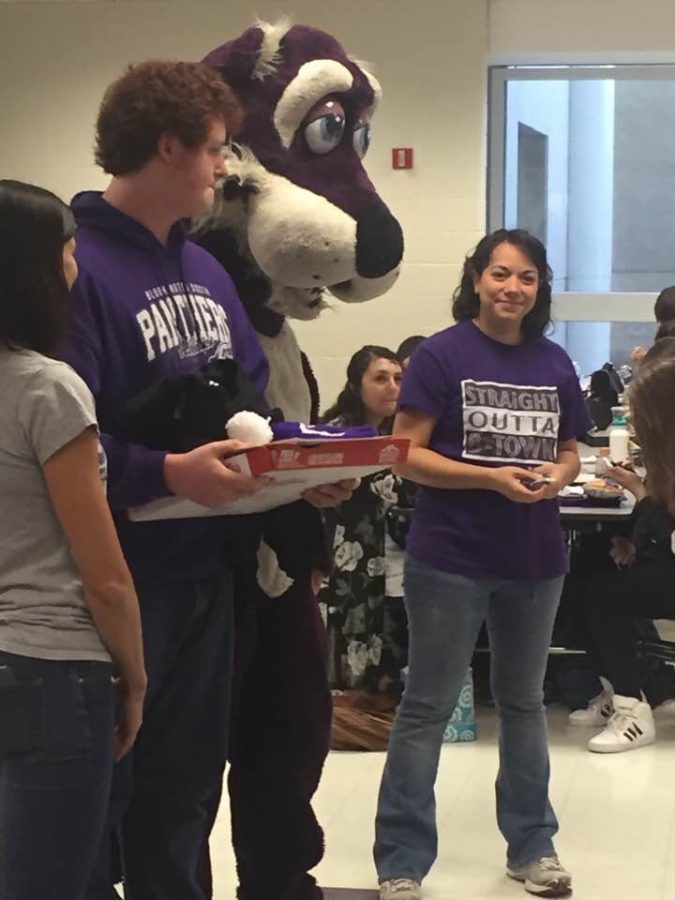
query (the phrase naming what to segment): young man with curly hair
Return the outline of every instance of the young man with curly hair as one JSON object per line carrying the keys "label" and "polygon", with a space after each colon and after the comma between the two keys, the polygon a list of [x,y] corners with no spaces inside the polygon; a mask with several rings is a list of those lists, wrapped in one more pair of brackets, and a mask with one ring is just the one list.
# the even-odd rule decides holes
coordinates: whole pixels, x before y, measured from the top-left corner
{"label": "young man with curly hair", "polygon": [[[239,110],[223,81],[202,65],[151,61],[129,68],[106,92],[98,115],[95,158],[112,178],[105,192],[78,193],[71,204],[77,221],[77,259],[80,273],[74,288],[74,324],[64,357],[86,381],[95,397],[108,463],[108,494],[121,542],[139,593],[150,682],[143,731],[130,764],[118,766],[113,791],[110,826],[120,828],[126,898],[202,900],[196,864],[206,839],[202,804],[219,782],[226,756],[232,633],[230,580],[222,565],[223,552],[219,518],[130,523],[126,509],[172,493],[211,505],[255,491],[262,483],[233,473],[220,464],[230,442],[207,445],[184,455],[150,450],[122,439],[118,419],[126,401],[167,374],[195,371],[214,356],[235,356],[264,391],[267,366],[227,274],[208,254],[187,240],[184,221],[210,209],[218,180],[224,177],[223,146],[238,122]],[[102,900],[115,896],[105,842],[87,898]]]}
{"label": "young man with curly hair", "polygon": [[[130,766],[118,768],[109,818],[121,844],[126,900],[204,900],[210,893],[199,874],[211,824],[208,807],[218,792],[227,753],[232,641],[232,591],[227,522],[217,516],[141,523],[130,522],[127,509],[173,493],[211,507],[264,489],[268,481],[234,473],[222,464],[222,458],[241,446],[231,440],[207,444],[184,454],[151,450],[123,438],[119,415],[130,398],[168,375],[194,372],[214,358],[234,357],[263,393],[267,384],[268,366],[229,276],[210,254],[187,239],[186,221],[205,214],[213,204],[218,182],[225,176],[222,148],[241,120],[238,105],[218,74],[200,63],[149,61],[129,68],[105,93],[97,121],[96,162],[113,177],[105,191],[79,193],[71,204],[78,224],[77,257],[80,273],[74,289],[74,327],[64,355],[93,391],[109,464],[108,494],[121,542],[137,587],[142,614],[148,678],[145,718]],[[108,840],[103,846],[86,900],[106,900],[117,896],[111,882]],[[306,498],[318,505],[335,502],[350,493],[338,485]]]}

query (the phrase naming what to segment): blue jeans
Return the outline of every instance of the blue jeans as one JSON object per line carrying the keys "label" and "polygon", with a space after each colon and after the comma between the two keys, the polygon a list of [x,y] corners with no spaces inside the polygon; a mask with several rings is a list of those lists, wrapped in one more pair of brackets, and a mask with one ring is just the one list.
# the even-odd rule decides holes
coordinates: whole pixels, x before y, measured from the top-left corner
{"label": "blue jeans", "polygon": [[114,699],[110,663],[48,661],[0,652],[0,900],[81,900],[95,859],[105,822],[113,762]]}
{"label": "blue jeans", "polygon": [[507,863],[515,867],[554,852],[552,838],[559,826],[548,797],[549,765],[543,684],[550,640],[564,577],[532,582],[497,579],[475,579],[447,573],[407,556],[405,567],[405,593],[410,632],[409,671],[405,691],[393,728],[379,796],[374,857],[380,881],[406,877],[420,882],[428,873],[437,855],[436,805],[434,791],[443,731],[452,713],[483,621],[487,620],[491,650],[491,682],[499,719],[499,769],[496,786],[497,821],[507,844]]}

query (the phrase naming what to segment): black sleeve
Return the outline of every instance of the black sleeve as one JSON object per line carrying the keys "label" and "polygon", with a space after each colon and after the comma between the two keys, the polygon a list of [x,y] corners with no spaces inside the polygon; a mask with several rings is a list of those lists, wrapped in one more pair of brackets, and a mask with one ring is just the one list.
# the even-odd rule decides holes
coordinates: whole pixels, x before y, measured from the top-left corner
{"label": "black sleeve", "polygon": [[665,508],[651,497],[646,497],[635,506],[633,522],[633,541],[638,552],[654,554],[655,550],[660,554],[673,556],[672,540],[675,523]]}
{"label": "black sleeve", "polygon": [[305,353],[301,350],[301,358],[303,373],[309,389],[310,395],[311,405],[309,423],[314,424],[318,423],[319,419],[320,407],[319,388],[317,380],[308,358]]}

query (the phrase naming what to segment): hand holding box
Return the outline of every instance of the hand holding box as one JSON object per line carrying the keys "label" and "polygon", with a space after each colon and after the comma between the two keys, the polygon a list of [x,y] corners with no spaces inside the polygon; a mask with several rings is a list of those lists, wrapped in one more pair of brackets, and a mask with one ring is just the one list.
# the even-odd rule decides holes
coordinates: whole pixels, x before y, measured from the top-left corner
{"label": "hand holding box", "polygon": [[406,461],[409,447],[409,440],[388,436],[334,439],[324,441],[308,440],[279,441],[254,448],[229,458],[225,464],[242,474],[265,475],[273,479],[274,484],[254,495],[213,508],[205,507],[180,497],[163,498],[129,510],[131,521],[149,521],[163,519],[245,514],[264,511],[296,501],[304,491],[316,485],[333,483],[346,479],[362,477]]}

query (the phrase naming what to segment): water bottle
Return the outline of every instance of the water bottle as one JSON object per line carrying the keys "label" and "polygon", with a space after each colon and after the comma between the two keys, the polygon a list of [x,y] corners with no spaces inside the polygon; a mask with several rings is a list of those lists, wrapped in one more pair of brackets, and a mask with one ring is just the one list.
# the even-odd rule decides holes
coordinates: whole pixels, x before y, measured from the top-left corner
{"label": "water bottle", "polygon": [[612,421],[609,431],[609,454],[610,460],[614,463],[622,463],[629,457],[629,434],[625,414],[625,407],[612,407]]}

